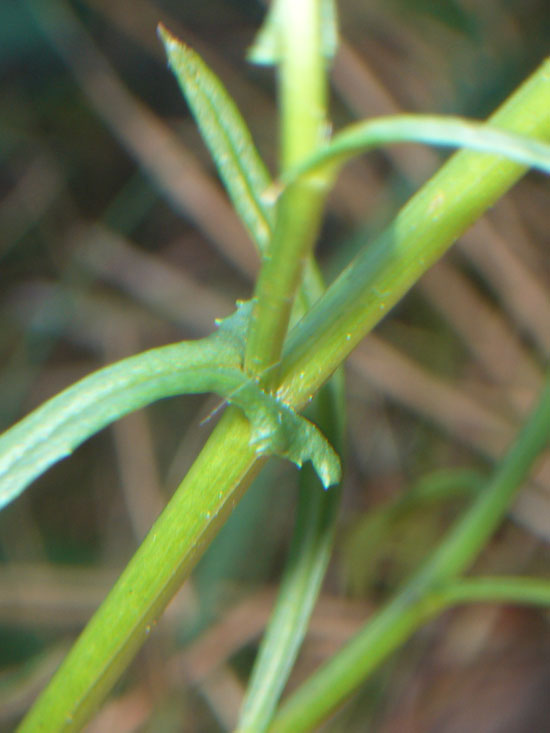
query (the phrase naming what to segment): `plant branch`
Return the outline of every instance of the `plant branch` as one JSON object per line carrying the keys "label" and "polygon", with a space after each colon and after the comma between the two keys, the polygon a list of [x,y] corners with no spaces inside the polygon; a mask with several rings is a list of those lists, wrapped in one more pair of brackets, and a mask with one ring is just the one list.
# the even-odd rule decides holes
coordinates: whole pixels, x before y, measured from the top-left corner
{"label": "plant branch", "polygon": [[[453,156],[405,205],[385,232],[361,251],[329,288],[325,294],[306,315],[301,324],[289,334],[283,356],[280,391],[284,399],[299,405],[304,403],[326,378],[389,310],[451,245],[525,173],[525,167],[498,156],[462,151]],[[489,119],[489,123],[505,130],[545,141],[550,140],[550,60],[546,60]]]}
{"label": "plant branch", "polygon": [[[445,584],[469,566],[504,516],[514,494],[526,479],[535,460],[548,443],[550,432],[550,382],[546,383],[536,407],[510,450],[496,470],[492,480],[436,551],[397,595],[336,655],[311,677],[284,703],[269,729],[271,733],[297,733],[313,730],[345,701],[380,663],[426,621],[440,611],[445,603]],[[452,593],[447,596],[449,604],[453,598]],[[485,586],[485,600],[490,589]]]}
{"label": "plant branch", "polygon": [[[306,466],[301,473],[297,514],[291,546],[274,609],[272,613],[256,658],[239,718],[238,731],[242,733],[260,733],[267,729],[300,649],[330,559],[340,504],[340,487],[333,487],[329,492],[322,492],[315,474]],[[344,373],[339,369],[317,395],[314,403],[316,422],[339,453],[343,453],[346,415]],[[308,276],[302,285],[302,298],[307,306],[320,297],[324,289],[322,277],[314,263],[308,264]]]}
{"label": "plant branch", "polygon": [[[261,466],[250,443],[250,425],[238,410],[231,409],[223,418],[171,500],[119,580],[19,729],[33,733],[47,728],[51,732],[78,729],[96,709],[146,637],[149,629],[189,572]],[[524,167],[483,154],[459,153],[406,205],[391,228],[344,272],[290,335],[282,367],[283,380],[279,389],[289,404],[299,410],[372,327],[450,245],[478,217],[512,186],[524,172]],[[506,103],[497,115],[501,127],[544,140],[550,139],[550,62],[546,62]],[[418,622],[398,609],[394,612],[405,637]]]}
{"label": "plant branch", "polygon": [[465,603],[501,603],[527,605],[550,606],[550,582],[547,578],[500,576],[486,577],[463,578],[452,580],[429,594],[429,601],[443,610],[454,605]]}
{"label": "plant branch", "polygon": [[[267,386],[274,386],[277,381],[277,368],[288,327],[292,306],[300,284],[305,263],[311,253],[320,225],[325,193],[316,183],[315,176],[307,176],[289,187],[278,200],[273,236],[263,260],[254,295],[255,302],[250,328],[245,361],[246,368],[252,374],[261,377]],[[322,47],[322,34],[320,0],[276,0],[279,19],[277,30],[280,49],[278,64],[281,117],[281,173],[287,171],[316,150],[322,142],[326,131],[326,78]]]}

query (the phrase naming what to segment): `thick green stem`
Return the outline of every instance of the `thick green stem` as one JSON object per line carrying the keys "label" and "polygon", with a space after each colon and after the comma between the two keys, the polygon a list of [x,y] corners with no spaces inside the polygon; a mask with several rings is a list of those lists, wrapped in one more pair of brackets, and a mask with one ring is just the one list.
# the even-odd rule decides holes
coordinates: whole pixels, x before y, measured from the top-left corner
{"label": "thick green stem", "polygon": [[[186,576],[241,495],[258,465],[250,441],[249,424],[234,409],[222,420],[130,564],[20,728],[23,732],[77,730],[99,705],[145,638],[149,629]],[[398,217],[397,224],[350,267],[291,334],[282,367],[285,378],[280,388],[289,404],[300,409],[368,331],[386,312],[386,307],[397,300],[471,222],[498,199],[525,172],[521,166],[481,154],[458,154],[443,168],[436,178],[417,194]],[[550,63],[546,63],[514,94],[498,114],[508,129],[550,140]]]}
{"label": "thick green stem", "polygon": [[[522,166],[498,156],[464,151],[455,154],[401,210],[391,226],[377,239],[366,247],[327,290],[326,294],[307,314],[299,329],[294,329],[286,343],[281,374],[281,394],[300,403],[316,390],[326,377],[359,342],[435,261],[441,257],[453,242],[463,233],[515,183],[525,170]],[[547,141],[550,137],[550,60],[548,60],[490,117],[490,122],[502,129]]]}
{"label": "thick green stem", "polygon": [[534,461],[548,443],[550,432],[550,382],[543,391],[538,404],[513,446],[496,471],[493,479],[434,554],[395,598],[377,614],[351,642],[316,673],[284,703],[269,730],[273,733],[299,733],[317,729],[318,725],[337,709],[380,663],[428,619],[441,610],[445,596],[438,596],[438,588],[469,566],[503,517],[514,494],[528,475]]}
{"label": "thick green stem", "polygon": [[79,731],[90,718],[146,639],[159,616],[207,547],[262,465],[250,445],[250,425],[238,409],[231,409],[224,416],[167,507],[156,522],[118,581],[75,644],[52,680],[17,730],[25,733],[69,731]]}

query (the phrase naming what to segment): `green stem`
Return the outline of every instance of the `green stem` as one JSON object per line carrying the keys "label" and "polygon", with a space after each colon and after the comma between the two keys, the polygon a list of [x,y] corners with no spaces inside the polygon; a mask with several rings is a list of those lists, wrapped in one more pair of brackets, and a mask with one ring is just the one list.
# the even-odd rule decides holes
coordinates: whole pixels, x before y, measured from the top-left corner
{"label": "green stem", "polygon": [[550,381],[544,388],[537,406],[512,447],[497,469],[492,480],[440,546],[397,596],[384,607],[345,648],[328,662],[284,703],[269,729],[271,733],[297,733],[313,730],[340,706],[363,682],[370,673],[428,619],[440,611],[445,596],[438,595],[438,589],[471,564],[505,514],[515,492],[527,477],[534,461],[547,444],[550,433]]}
{"label": "green stem", "polygon": [[264,384],[270,388],[277,383],[277,370],[295,296],[301,280],[303,268],[317,235],[324,197],[301,183],[289,188],[278,202],[273,237],[268,252],[265,256],[256,286],[254,305],[247,344],[245,367],[250,374],[264,376]]}
{"label": "green stem", "polygon": [[429,601],[442,610],[451,606],[464,603],[494,603],[498,602],[512,604],[550,606],[550,582],[547,578],[497,576],[495,577],[485,577],[467,578],[451,581],[429,594]]}
{"label": "green stem", "polygon": [[[90,717],[140,646],[152,624],[187,575],[246,488],[253,472],[259,469],[250,441],[249,423],[234,409],[221,421],[159,519],[67,658],[20,727],[23,732],[76,730]],[[430,183],[415,196],[398,217],[398,224],[390,230],[399,246],[391,247],[393,236],[386,234],[376,243],[327,292],[291,334],[283,363],[285,379],[280,388],[290,405],[300,410],[369,329],[386,314],[380,304],[395,302],[470,223],[497,200],[525,172],[521,166],[503,161],[489,165],[492,157],[481,154],[457,154],[436,177],[437,187]],[[545,63],[508,101],[499,114],[505,119],[507,129],[550,140],[550,63]],[[460,187],[463,196],[446,195]],[[393,280],[388,270],[390,263],[395,272]],[[350,298],[342,291],[349,284]],[[417,211],[417,223],[410,217]],[[472,206],[473,214],[462,208]]]}
{"label": "green stem", "polygon": [[[319,228],[325,193],[316,183],[315,177],[311,176],[287,188],[278,202],[273,236],[262,264],[255,291],[255,304],[249,334],[245,363],[247,369],[251,374],[266,376],[264,382],[271,387],[277,382],[277,370],[295,296],[300,284],[305,262],[312,250]],[[326,77],[322,46],[320,0],[277,0],[280,4],[280,43],[279,82],[281,117],[281,173],[287,171],[317,149],[322,142],[326,128]]]}
{"label": "green stem", "polygon": [[[281,396],[302,404],[341,362],[388,311],[412,286],[430,266],[442,256],[453,242],[463,233],[515,183],[526,170],[523,166],[497,156],[464,151],[455,154],[401,210],[390,227],[377,239],[362,251],[329,288],[323,298],[308,312],[299,328],[292,331],[285,346],[281,376]],[[500,128],[542,140],[550,139],[550,60],[547,60],[502,106],[488,121]]]}
{"label": "green stem", "polygon": [[[250,446],[250,425],[238,409],[230,409],[224,416],[167,507],[158,519],[102,605],[73,646],[57,673],[17,730],[26,733],[69,731],[79,731],[94,712],[146,639],[162,611],[178,589],[236,504],[263,463],[257,461],[255,451]],[[214,456],[226,457],[217,461]]]}
{"label": "green stem", "polygon": [[[334,486],[328,491],[321,491],[317,475],[306,465],[300,474],[298,509],[290,550],[274,608],[257,655],[241,710],[237,729],[239,733],[260,733],[267,729],[291,672],[303,640],[331,555],[340,504],[340,486]],[[346,406],[344,372],[340,369],[316,396],[314,405],[317,424],[337,451],[342,455],[345,441]],[[324,292],[325,286],[322,276],[314,260],[310,258],[306,266],[299,299],[295,305],[299,315],[309,308]]]}
{"label": "green stem", "polygon": [[323,56],[320,0],[275,0],[281,2],[281,56],[279,65],[281,126],[281,172],[289,170],[318,148],[324,136],[326,124],[326,101],[327,95],[325,65]]}

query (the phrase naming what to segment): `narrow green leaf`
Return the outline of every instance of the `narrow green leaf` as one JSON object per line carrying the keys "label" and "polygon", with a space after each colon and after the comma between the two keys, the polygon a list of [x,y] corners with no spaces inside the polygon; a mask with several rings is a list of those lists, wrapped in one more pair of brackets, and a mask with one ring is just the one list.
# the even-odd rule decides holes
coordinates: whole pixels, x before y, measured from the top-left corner
{"label": "narrow green leaf", "polygon": [[300,466],[307,460],[311,460],[325,488],[338,482],[340,474],[339,459],[328,442],[316,427],[274,396],[266,393],[242,371],[244,335],[250,312],[250,303],[241,303],[233,315],[219,322],[218,331],[205,339],[160,347],[118,362],[92,374],[55,396],[0,436],[0,508],[18,496],[31,481],[60,459],[64,458],[89,437],[122,416],[162,398],[180,394],[214,392],[243,410],[252,425],[251,443],[259,455],[277,455],[287,458]]}
{"label": "narrow green leaf", "polygon": [[324,185],[331,185],[342,165],[357,155],[387,144],[414,142],[446,147],[462,147],[508,158],[518,163],[550,173],[550,145],[532,139],[526,136],[501,130],[489,124],[476,122],[457,117],[406,114],[378,118],[351,125],[339,133],[325,146],[283,177],[283,184],[289,185],[305,174],[317,174]]}
{"label": "narrow green leaf", "polygon": [[270,176],[253,142],[250,132],[235,103],[220,80],[193,50],[177,39],[161,24],[157,29],[166,51],[170,66],[191,109],[203,138],[216,164],[220,176],[237,212],[250,233],[260,252],[264,252],[269,241],[273,217],[273,205],[265,195],[270,185]]}

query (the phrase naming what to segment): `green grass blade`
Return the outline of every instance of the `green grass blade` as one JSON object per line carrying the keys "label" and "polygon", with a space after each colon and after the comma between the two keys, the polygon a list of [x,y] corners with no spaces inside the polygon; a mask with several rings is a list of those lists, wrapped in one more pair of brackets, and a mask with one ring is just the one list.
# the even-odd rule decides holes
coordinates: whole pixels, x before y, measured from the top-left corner
{"label": "green grass blade", "polygon": [[235,103],[220,80],[193,50],[177,39],[164,26],[159,25],[158,31],[168,56],[169,64],[191,109],[203,138],[216,164],[220,176],[237,212],[247,228],[260,252],[264,252],[268,245],[273,219],[273,206],[266,194],[271,182],[270,176],[252,140],[250,132]]}
{"label": "green grass blade", "polygon": [[[377,558],[396,542],[402,529],[403,518],[408,517],[414,524],[414,516],[411,520],[410,514],[414,512],[417,516],[426,513],[431,505],[443,503],[456,498],[466,499],[480,493],[486,482],[486,478],[477,472],[466,469],[442,469],[424,477],[405,492],[364,514],[349,530],[340,552],[346,571],[345,585],[353,595],[361,593],[371,585],[377,566]],[[411,566],[417,556],[409,555],[407,559],[407,567]],[[364,563],[364,558],[371,558],[369,563]]]}
{"label": "green grass blade", "polygon": [[[67,456],[89,437],[124,415],[164,397],[192,392],[197,388],[201,391],[209,391],[207,386],[225,378],[216,364],[209,363],[186,344],[176,344],[152,350],[124,360],[91,374],[52,398],[4,433],[0,438],[0,508],[18,496],[32,481],[56,462]],[[232,378],[231,372],[239,373],[236,366],[226,371],[233,389],[238,386]]]}
{"label": "green grass blade", "polygon": [[399,143],[424,143],[436,146],[451,147],[461,147],[490,154],[503,156],[518,163],[550,173],[550,146],[525,136],[504,131],[485,123],[480,123],[457,117],[451,117],[410,114],[382,117],[351,125],[336,135],[329,143],[298,166],[283,176],[283,184],[291,184],[303,175],[317,173],[330,185],[342,165],[357,155],[384,145]]}

